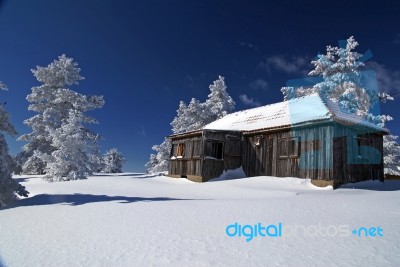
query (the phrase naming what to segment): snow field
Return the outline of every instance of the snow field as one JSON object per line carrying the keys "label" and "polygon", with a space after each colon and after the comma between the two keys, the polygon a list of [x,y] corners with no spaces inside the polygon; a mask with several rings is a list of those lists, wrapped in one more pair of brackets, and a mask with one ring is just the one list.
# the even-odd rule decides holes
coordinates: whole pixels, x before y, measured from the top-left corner
{"label": "snow field", "polygon": [[[229,180],[222,179],[200,184],[183,179],[176,179],[163,176],[148,177],[144,174],[92,175],[89,179],[70,182],[47,183],[38,176],[15,176],[31,193],[30,197],[19,201],[14,205],[0,211],[0,228],[2,235],[0,243],[1,262],[6,266],[397,266],[400,262],[400,236],[397,226],[400,216],[400,181],[388,181],[383,184],[375,181],[348,185],[336,190],[314,187],[309,180],[293,178],[257,177]],[[312,226],[347,225],[352,229],[356,227],[383,227],[384,237],[348,236],[305,236],[255,237],[248,243],[244,237],[229,237],[225,232],[227,226],[236,222],[242,225],[261,223],[265,225],[282,223],[284,227],[292,225]]]}

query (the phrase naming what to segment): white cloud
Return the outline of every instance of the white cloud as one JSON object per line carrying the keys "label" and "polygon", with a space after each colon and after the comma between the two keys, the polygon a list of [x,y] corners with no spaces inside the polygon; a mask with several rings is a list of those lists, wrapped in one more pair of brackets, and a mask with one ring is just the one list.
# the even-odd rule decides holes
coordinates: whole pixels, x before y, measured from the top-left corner
{"label": "white cloud", "polygon": [[262,62],[259,64],[259,68],[261,68],[265,70],[270,73],[272,68],[291,74],[298,73],[304,73],[304,67],[305,67],[309,64],[309,60],[305,57],[302,57],[294,56],[289,59],[287,59],[283,56],[273,56],[268,58],[267,57],[266,61]]}
{"label": "white cloud", "polygon": [[268,84],[265,80],[261,79],[257,79],[255,80],[248,85],[255,90],[267,90],[268,88]]}
{"label": "white cloud", "polygon": [[395,93],[400,91],[400,71],[398,70],[393,70],[389,69],[385,66],[374,61],[369,61],[371,62],[366,62],[366,68],[374,70],[376,73],[377,80],[378,86],[378,90],[382,92],[391,93]]}
{"label": "white cloud", "polygon": [[250,98],[245,94],[241,94],[243,95],[239,95],[239,98],[242,103],[246,105],[256,107],[261,105],[262,104],[258,101],[252,98]]}

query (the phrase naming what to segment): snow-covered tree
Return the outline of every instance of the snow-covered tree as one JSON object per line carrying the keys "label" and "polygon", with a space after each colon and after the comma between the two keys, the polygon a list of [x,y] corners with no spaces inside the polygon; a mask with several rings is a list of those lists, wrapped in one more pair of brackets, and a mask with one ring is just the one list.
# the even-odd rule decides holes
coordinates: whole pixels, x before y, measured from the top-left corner
{"label": "snow-covered tree", "polygon": [[[171,124],[172,128],[172,132],[176,133],[180,133],[185,131],[186,130],[182,127],[186,127],[187,125],[186,120],[186,116],[188,107],[184,101],[180,101],[179,106],[177,111],[177,115],[170,124]],[[194,99],[193,97],[192,101]]]}
{"label": "snow-covered tree", "polygon": [[380,92],[379,91],[378,96],[381,101],[381,102],[385,103],[389,100],[394,100],[393,96],[390,95],[384,92]]}
{"label": "snow-covered tree", "polygon": [[88,96],[80,94],[65,87],[78,84],[84,78],[79,74],[80,70],[72,59],[62,55],[46,67],[38,67],[32,71],[37,80],[43,84],[32,88],[32,92],[27,96],[27,100],[31,103],[27,109],[39,113],[23,122],[32,128],[32,133],[22,135],[19,139],[30,142],[24,146],[21,156],[22,169],[24,173],[46,173],[46,180],[55,181],[75,179],[81,179],[92,173],[99,165],[100,158],[97,145],[99,136],[85,128],[83,124],[98,123],[95,119],[85,114],[88,111],[102,107],[104,103],[103,96]]}
{"label": "snow-covered tree", "polygon": [[[27,174],[44,174],[44,170],[46,166],[45,162],[44,162],[33,153],[36,151],[46,151],[50,144],[49,142],[45,142],[41,143],[38,141],[41,139],[35,139],[23,146],[22,151],[15,156],[16,169],[15,173],[18,174],[22,173]],[[21,136],[20,139],[21,141]]]}
{"label": "snow-covered tree", "polygon": [[105,153],[103,157],[103,167],[102,171],[106,173],[120,173],[122,172],[122,168],[125,161],[125,160],[122,154],[116,148],[112,148]]}
{"label": "snow-covered tree", "polygon": [[281,90],[286,100],[291,98],[317,93],[324,99],[337,103],[339,107],[349,113],[353,113],[381,126],[387,121],[393,119],[386,115],[372,114],[371,109],[378,103],[381,96],[374,88],[364,84],[362,78],[362,74],[360,68],[366,65],[360,60],[363,55],[353,50],[359,45],[352,35],[347,40],[345,47],[337,47],[327,46],[326,50],[326,54],[318,54],[317,59],[310,62],[314,65],[314,69],[308,75],[320,77],[324,80],[316,84],[312,87],[304,88],[283,87]]}
{"label": "snow-covered tree", "polygon": [[144,166],[147,168],[148,173],[153,173],[167,171],[168,169],[168,161],[170,158],[171,147],[172,147],[170,140],[166,137],[163,142],[159,145],[155,145],[151,148],[157,153],[155,154],[151,154],[149,162]]}
{"label": "snow-covered tree", "polygon": [[205,103],[205,108],[210,111],[211,114],[207,116],[206,120],[204,125],[221,118],[233,111],[235,107],[235,103],[231,97],[226,91],[227,87],[225,83],[225,78],[219,75],[219,78],[212,83],[209,87],[211,92],[208,96],[208,98]]}
{"label": "snow-covered tree", "polygon": [[[93,163],[93,155],[97,150],[97,143],[99,139],[98,135],[83,127],[83,122],[85,121],[83,112],[77,110],[71,109],[67,120],[60,128],[53,130],[55,129],[48,128],[49,134],[52,140],[52,146],[56,149],[50,154],[43,154],[38,156],[47,163],[45,168],[46,174],[45,179],[49,181],[58,181],[84,179],[99,168],[97,161]],[[96,159],[98,155],[94,155]]]}
{"label": "snow-covered tree", "polygon": [[176,134],[189,131],[201,129],[203,126],[223,117],[234,110],[235,103],[226,90],[227,88],[224,77],[220,76],[209,86],[210,92],[207,100],[203,103],[193,97],[187,106],[182,100],[177,111],[177,115],[171,123],[173,133]]}
{"label": "snow-covered tree", "polygon": [[315,87],[305,87],[302,86],[298,87],[282,87],[281,90],[284,96],[284,101],[291,99],[305,96],[319,92],[317,91],[319,90]]}
{"label": "snow-covered tree", "polygon": [[32,132],[28,134],[23,135],[18,139],[29,142],[23,148],[23,150],[19,156],[18,160],[22,166],[23,173],[32,174],[43,174],[46,164],[42,159],[33,154],[35,150],[41,154],[50,154],[55,150],[51,144],[51,140],[48,136],[47,128],[57,129],[61,126],[62,122],[66,120],[68,115],[68,111],[71,105],[68,101],[64,102],[57,101],[58,96],[69,89],[65,89],[66,86],[78,84],[78,81],[85,78],[79,75],[80,70],[72,58],[68,58],[64,55],[61,55],[58,60],[54,61],[46,67],[37,66],[37,68],[31,70],[36,78],[42,85],[33,87],[31,93],[27,97],[27,101],[31,103],[27,109],[38,113],[40,113],[24,121],[25,124],[32,128]]}
{"label": "snow-covered tree", "polygon": [[177,111],[177,115],[171,123],[172,128],[172,132],[176,134],[188,131],[197,130],[204,126],[206,119],[208,122],[207,114],[209,118],[211,114],[206,112],[205,104],[194,98],[192,98],[191,102],[187,106],[182,100]]}
{"label": "snow-covered tree", "polygon": [[[389,134],[384,136],[383,137],[383,154],[384,170],[385,174],[391,175],[395,175],[400,176],[400,144],[397,142],[398,136]],[[384,92],[378,94],[379,100],[384,103],[389,100],[395,100],[392,96]],[[391,116],[388,120],[393,119]]]}
{"label": "snow-covered tree", "polygon": [[[188,105],[183,101],[180,101],[179,107],[177,111],[177,115],[171,123],[173,133],[176,134],[200,129],[206,125],[226,115],[234,110],[235,103],[226,90],[227,88],[224,77],[220,76],[209,86],[210,92],[207,100],[203,103],[193,97]],[[152,149],[158,153],[155,154],[151,154],[149,162],[146,165],[148,172],[157,172],[166,171],[168,167],[168,161],[170,156],[171,146],[169,139],[165,139],[162,144],[153,146]]]}
{"label": "snow-covered tree", "polygon": [[[22,186],[11,177],[10,164],[9,159],[8,148],[3,132],[14,137],[17,133],[10,121],[10,118],[4,107],[4,105],[0,105],[0,207],[4,206],[11,203],[17,198],[16,194],[27,197],[28,193],[23,185]],[[5,90],[6,88],[4,84],[0,82],[0,89]]]}
{"label": "snow-covered tree", "polygon": [[390,135],[385,135],[383,138],[384,142],[383,143],[383,158],[385,170],[385,174],[393,175],[397,175],[400,176],[400,146],[397,142],[398,136]]}

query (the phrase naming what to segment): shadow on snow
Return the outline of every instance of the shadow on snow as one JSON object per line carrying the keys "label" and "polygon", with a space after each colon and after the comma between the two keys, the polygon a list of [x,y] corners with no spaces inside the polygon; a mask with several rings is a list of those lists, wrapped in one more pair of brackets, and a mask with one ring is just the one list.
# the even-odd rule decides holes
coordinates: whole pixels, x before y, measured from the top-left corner
{"label": "shadow on snow", "polygon": [[400,181],[392,180],[385,180],[384,182],[374,181],[368,181],[355,183],[347,184],[341,186],[337,189],[358,189],[362,190],[381,191],[399,191],[400,189]]}
{"label": "shadow on snow", "polygon": [[83,194],[57,194],[53,195],[45,194],[40,194],[32,197],[19,200],[15,203],[1,209],[7,209],[24,206],[38,206],[45,205],[62,204],[66,205],[75,206],[91,203],[101,202],[116,201],[119,203],[150,202],[157,201],[166,201],[189,200],[201,200],[199,199],[185,199],[162,197],[138,197],[116,196],[99,195]]}
{"label": "shadow on snow", "polygon": [[31,178],[27,177],[23,177],[19,178],[12,178],[19,183],[24,182],[26,182]]}
{"label": "shadow on snow", "polygon": [[164,176],[161,174],[156,174],[138,173],[114,173],[116,174],[110,173],[96,173],[90,176],[92,176],[97,177],[95,176],[112,177],[127,177],[131,176],[133,178],[150,178],[158,176]]}
{"label": "shadow on snow", "polygon": [[43,174],[42,176],[35,176],[19,177],[17,178],[13,177],[13,179],[19,183],[24,182],[26,182],[30,180],[31,179],[35,179],[39,178],[41,179],[43,178]]}
{"label": "shadow on snow", "polygon": [[91,175],[89,176],[137,176],[146,175],[146,173],[95,173]]}

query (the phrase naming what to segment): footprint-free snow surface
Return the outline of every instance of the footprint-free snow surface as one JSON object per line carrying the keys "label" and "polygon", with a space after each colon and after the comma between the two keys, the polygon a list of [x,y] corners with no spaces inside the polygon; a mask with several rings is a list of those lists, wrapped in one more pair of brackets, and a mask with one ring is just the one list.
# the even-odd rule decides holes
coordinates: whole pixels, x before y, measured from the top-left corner
{"label": "footprint-free snow surface", "polygon": [[16,176],[15,178],[31,192],[30,197],[0,210],[0,266],[400,266],[400,181],[379,182],[375,181],[346,185],[336,190],[316,188],[307,180],[292,178],[257,177],[229,180],[218,180],[200,184],[180,179],[131,173],[127,174],[91,176],[87,180],[53,183],[47,183],[37,176]]}

